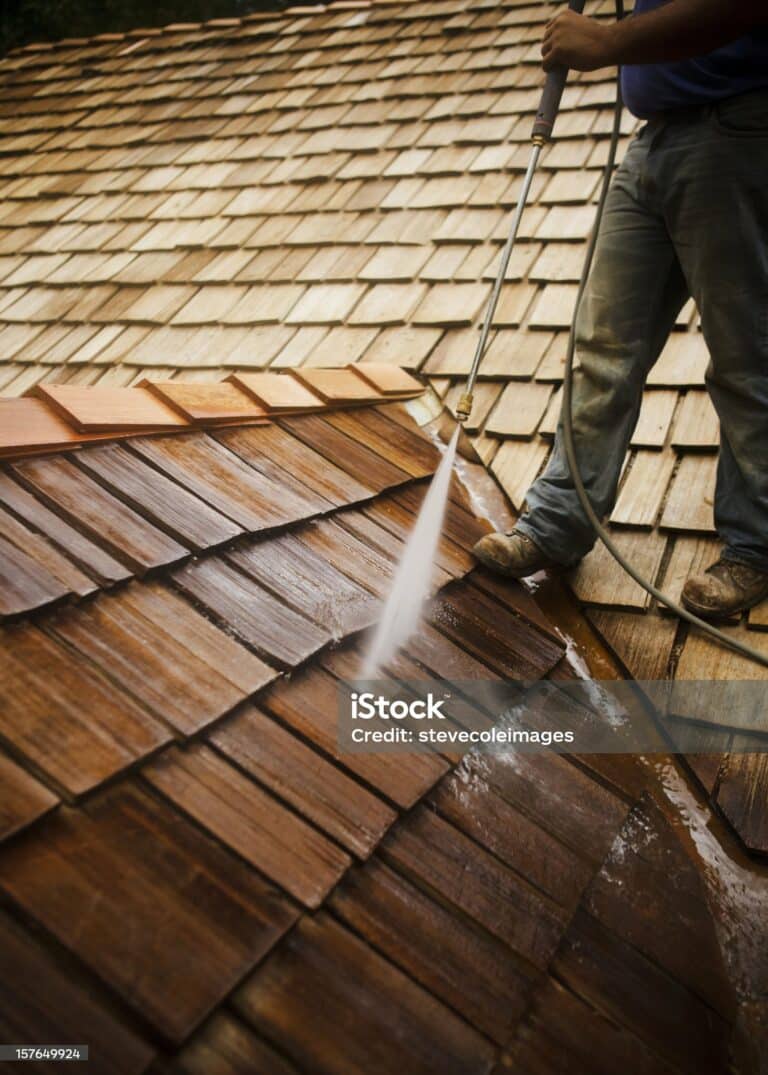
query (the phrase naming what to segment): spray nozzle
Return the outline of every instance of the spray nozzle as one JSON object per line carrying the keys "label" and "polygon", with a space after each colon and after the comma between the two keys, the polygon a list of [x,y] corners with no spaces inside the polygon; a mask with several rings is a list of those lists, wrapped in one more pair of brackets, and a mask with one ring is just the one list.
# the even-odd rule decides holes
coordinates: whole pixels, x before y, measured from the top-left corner
{"label": "spray nozzle", "polygon": [[472,410],[473,402],[473,394],[470,392],[464,392],[459,400],[456,409],[456,414],[457,420],[461,423],[466,422],[469,418]]}

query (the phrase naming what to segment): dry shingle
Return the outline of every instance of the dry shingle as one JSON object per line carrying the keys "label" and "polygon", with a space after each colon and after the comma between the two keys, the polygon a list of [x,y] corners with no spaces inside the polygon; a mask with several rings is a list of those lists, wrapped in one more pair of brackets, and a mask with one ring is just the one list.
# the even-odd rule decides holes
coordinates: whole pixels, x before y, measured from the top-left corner
{"label": "dry shingle", "polygon": [[290,375],[297,379],[311,391],[326,402],[352,402],[369,401],[382,398],[380,393],[355,373],[353,369],[335,369],[304,368],[290,371]]}
{"label": "dry shingle", "polygon": [[505,284],[502,288],[494,317],[494,324],[500,326],[516,326],[520,324],[536,292],[535,285],[518,283],[516,284]]}
{"label": "dry shingle", "polygon": [[659,359],[650,372],[647,382],[649,386],[674,387],[704,387],[704,375],[709,359],[708,351],[701,335],[697,333],[683,333],[673,332],[670,337]]}
{"label": "dry shingle", "polygon": [[304,293],[304,288],[298,285],[279,284],[277,285],[255,285],[247,289],[237,302],[222,315],[221,320],[227,324],[240,324],[249,325],[283,321]]}
{"label": "dry shingle", "polygon": [[269,411],[289,411],[320,408],[322,404],[320,398],[294,378],[273,373],[265,372],[263,373],[240,373],[231,375],[230,380],[255,400],[260,405]]}
{"label": "dry shingle", "polygon": [[417,393],[423,390],[421,382],[401,368],[393,364],[370,362],[365,361],[358,364],[353,368],[355,373],[360,376],[375,389],[385,396]]}
{"label": "dry shingle", "polygon": [[349,316],[348,320],[350,324],[369,325],[389,325],[405,323],[416,305],[424,295],[426,289],[424,285],[412,284],[377,284],[368,290]]}
{"label": "dry shingle", "polygon": [[644,391],[638,421],[632,437],[632,447],[660,448],[664,445],[678,400],[678,392],[660,389],[653,389]]}
{"label": "dry shingle", "polygon": [[640,682],[662,679],[667,675],[669,660],[677,629],[676,621],[663,617],[653,611],[643,614],[592,608],[587,616],[633,677]]}
{"label": "dry shingle", "polygon": [[552,340],[551,334],[544,332],[528,332],[500,329],[492,337],[482,361],[481,370],[483,375],[506,376],[512,378],[529,378],[537,373],[537,380],[546,380],[537,372],[540,363]]}
{"label": "dry shingle", "polygon": [[188,424],[177,412],[143,388],[80,387],[71,385],[42,384],[37,386],[36,393],[54,408],[80,432],[94,432],[138,429],[183,427]]}
{"label": "dry shingle", "polygon": [[634,454],[629,472],[623,483],[616,505],[611,515],[611,521],[617,524],[650,527],[655,523],[675,465],[675,454],[670,450],[659,452],[641,450]]}
{"label": "dry shingle", "polygon": [[[650,602],[650,597],[619,565],[603,545],[599,542],[571,575],[571,584],[578,599],[588,604],[612,608],[645,610]],[[625,531],[612,533],[613,539],[620,551],[643,577],[655,581],[658,574],[667,540],[656,532]]]}
{"label": "dry shingle", "polygon": [[325,284],[311,287],[291,310],[286,319],[289,324],[332,324],[344,321],[362,295],[365,289],[363,285],[353,284]]}
{"label": "dry shingle", "polygon": [[703,572],[717,560],[721,547],[719,540],[714,537],[679,535],[675,538],[670,558],[664,573],[662,590],[675,600],[679,600],[684,585],[688,578]]}
{"label": "dry shingle", "polygon": [[409,246],[402,246],[392,245],[379,248],[361,270],[358,275],[361,279],[375,281],[408,281],[417,276],[422,268],[430,257],[430,249],[422,249]]}
{"label": "dry shingle", "polygon": [[209,384],[189,383],[180,380],[160,382],[144,380],[142,385],[188,420],[195,423],[249,421],[265,418],[265,410],[233,384],[223,381]]}
{"label": "dry shingle", "polygon": [[539,437],[525,441],[505,440],[499,447],[493,458],[491,469],[503,488],[516,510],[521,510],[528,489],[537,476],[543,465],[548,453],[548,447]]}
{"label": "dry shingle", "polygon": [[223,287],[208,287],[200,288],[187,303],[176,312],[171,319],[172,323],[182,325],[206,324],[220,321],[223,317],[237,302],[245,292],[245,287],[227,286]]}
{"label": "dry shingle", "polygon": [[684,395],[680,409],[676,417],[672,433],[672,443],[675,447],[683,449],[715,449],[719,443],[719,420],[707,392],[690,390]]}
{"label": "dry shingle", "polygon": [[542,419],[551,395],[551,387],[542,384],[521,382],[511,382],[505,388],[486,425],[486,432],[497,435],[527,438],[533,435]]}
{"label": "dry shingle", "polygon": [[662,527],[677,530],[688,530],[711,533],[714,529],[713,512],[717,459],[713,456],[686,455],[681,460],[670,489],[660,523]]}
{"label": "dry shingle", "polygon": [[362,357],[365,362],[383,362],[392,363],[410,369],[419,369],[441,336],[441,329],[411,326],[386,328],[378,333]]}
{"label": "dry shingle", "polygon": [[419,325],[460,325],[472,323],[488,295],[488,287],[480,284],[438,284],[430,288],[426,296],[416,309],[412,317],[413,323]]}
{"label": "dry shingle", "polygon": [[536,302],[530,317],[530,323],[531,327],[558,329],[570,327],[573,318],[573,314],[577,296],[577,288],[571,285],[563,284],[548,284]]}

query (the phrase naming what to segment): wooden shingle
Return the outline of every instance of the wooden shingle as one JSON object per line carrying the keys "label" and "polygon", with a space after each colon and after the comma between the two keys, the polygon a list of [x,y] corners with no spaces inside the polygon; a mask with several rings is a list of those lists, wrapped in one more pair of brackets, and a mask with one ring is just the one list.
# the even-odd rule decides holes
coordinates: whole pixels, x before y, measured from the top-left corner
{"label": "wooden shingle", "polygon": [[511,382],[505,388],[486,425],[487,432],[495,435],[525,438],[532,436],[543,416],[551,395],[551,389],[548,385],[520,382]]}
{"label": "wooden shingle", "polygon": [[266,411],[234,384],[223,381],[209,384],[197,384],[181,381],[152,381],[145,379],[140,384],[192,423],[201,424],[257,421],[266,418]]}
{"label": "wooden shingle", "polygon": [[141,514],[125,504],[68,459],[59,456],[21,462],[14,465],[14,473],[51,508],[72,526],[83,531],[92,541],[137,573],[178,562],[188,554],[188,548],[151,523]]}
{"label": "wooden shingle", "polygon": [[691,455],[682,456],[671,485],[660,523],[661,527],[676,530],[687,530],[707,533],[714,531],[713,510],[717,461],[715,457]]}
{"label": "wooden shingle", "polygon": [[717,449],[719,442],[719,421],[707,392],[689,390],[683,397],[681,406],[675,421],[672,433],[672,443],[676,448],[685,450],[700,449]]}
{"label": "wooden shingle", "polygon": [[178,412],[143,388],[114,388],[95,386],[80,387],[68,385],[52,385],[46,384],[36,387],[36,393],[80,432],[120,431],[182,428],[190,424]]}
{"label": "wooden shingle", "polygon": [[[163,802],[134,787],[125,786],[78,812],[61,811],[0,861],[0,886],[113,988],[170,1040],[183,1040],[235,984],[267,952],[297,916],[288,901],[262,881],[239,860],[206,837]],[[66,906],[53,897],[58,889],[54,879],[66,868],[73,901]],[[203,973],[177,975],[177,952],[182,948]],[[176,980],[172,998],[164,986],[170,975]],[[97,864],[92,876],[85,866],[91,861]],[[137,933],[147,942],[136,947]]]}
{"label": "wooden shingle", "polygon": [[180,806],[209,832],[281,887],[308,906],[317,907],[351,862],[349,856],[300,817],[290,811],[275,798],[223,759],[221,755],[204,746],[195,746],[188,750],[173,748],[144,770],[146,779],[172,801]]}
{"label": "wooden shingle", "polygon": [[319,408],[323,405],[321,399],[294,378],[267,372],[263,373],[234,373],[228,379],[255,400],[262,408],[271,413]]}
{"label": "wooden shingle", "polygon": [[616,524],[646,527],[652,527],[656,521],[662,503],[667,491],[667,486],[675,465],[675,456],[672,451],[656,452],[640,450],[632,456],[630,469],[622,484],[618,499],[610,518],[612,523]]}
{"label": "wooden shingle", "polygon": [[438,325],[447,326],[472,324],[487,297],[488,291],[484,285],[476,284],[436,284],[430,288],[426,296],[417,307],[412,317],[413,323],[417,325]]}

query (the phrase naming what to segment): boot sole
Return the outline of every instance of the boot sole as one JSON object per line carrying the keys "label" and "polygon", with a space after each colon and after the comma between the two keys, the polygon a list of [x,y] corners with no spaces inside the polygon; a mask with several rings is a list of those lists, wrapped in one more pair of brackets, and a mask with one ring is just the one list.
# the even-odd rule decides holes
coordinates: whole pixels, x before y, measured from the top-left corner
{"label": "boot sole", "polygon": [[716,622],[726,621],[731,618],[742,614],[759,604],[768,597],[768,588],[754,599],[726,611],[713,610],[705,606],[700,606],[681,594],[681,602],[684,608],[705,620]]}

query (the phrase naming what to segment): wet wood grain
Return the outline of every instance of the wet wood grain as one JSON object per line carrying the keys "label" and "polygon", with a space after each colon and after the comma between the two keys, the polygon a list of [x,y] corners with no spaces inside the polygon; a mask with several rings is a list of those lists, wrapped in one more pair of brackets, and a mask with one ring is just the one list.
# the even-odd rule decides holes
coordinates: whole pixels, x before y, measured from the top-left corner
{"label": "wet wood grain", "polygon": [[[90,1050],[88,1067],[96,1075],[143,1075],[154,1054],[154,1048],[112,1010],[108,1002],[96,995],[93,985],[71,967],[62,966],[39,937],[25,930],[3,913],[0,917],[0,960],[5,968],[13,968],[13,975],[3,975],[0,984],[0,1021],[6,1041],[13,1036],[25,1042],[88,1042]],[[30,1072],[41,1073],[52,1063],[44,1061],[23,1064]]]}
{"label": "wet wood grain", "polygon": [[528,1075],[547,1075],[561,1070],[569,1075],[615,1075],[619,1070],[625,1075],[677,1075],[679,1069],[666,1061],[633,1033],[615,1023],[550,977],[535,993],[530,1013],[520,1028],[498,1074],[510,1069],[523,1071]]}
{"label": "wet wood grain", "polygon": [[435,755],[351,753],[340,750],[338,743],[337,717],[339,700],[339,683],[330,675],[317,667],[294,677],[289,683],[276,685],[261,696],[260,703],[266,710],[359,778],[400,807],[407,808],[416,803],[448,769],[447,761]]}
{"label": "wet wood grain", "polygon": [[430,797],[440,815],[562,906],[574,910],[593,873],[593,868],[586,858],[563,844],[500,795],[482,780],[468,781],[461,771],[443,781]]}
{"label": "wet wood grain", "polygon": [[50,574],[71,593],[83,598],[98,589],[96,583],[65,555],[46,537],[31,529],[4,508],[0,507],[0,536],[4,541],[13,545],[37,565],[40,577],[44,578]]}
{"label": "wet wood grain", "polygon": [[46,568],[11,542],[0,536],[0,620],[19,616],[25,612],[40,608],[64,598],[71,592],[68,586],[55,576]]}
{"label": "wet wood grain", "polygon": [[[289,902],[238,859],[208,838],[171,808],[135,787],[126,784],[77,811],[62,809],[8,849],[0,861],[0,888],[116,991],[166,1038],[178,1042],[187,1036],[279,938],[297,916]],[[59,895],[64,883],[69,896],[65,902]]]}
{"label": "wet wood grain", "polygon": [[[278,951],[261,966],[236,996],[235,1005],[244,1018],[280,1046],[302,1068],[329,1075],[347,1075],[351,1071],[364,1071],[376,1075],[400,1075],[404,1069],[411,1075],[478,1075],[488,1073],[494,1051],[487,1042],[451,1011],[324,911],[314,918],[305,917]],[[374,1005],[368,1001],[372,991],[378,999]],[[391,1049],[391,1040],[397,1040],[397,1049]]]}
{"label": "wet wood grain", "polygon": [[300,540],[360,586],[382,597],[388,592],[395,567],[394,557],[381,552],[379,547],[368,541],[368,534],[364,534],[366,541],[357,535],[354,525],[347,524],[357,518],[357,512],[341,513],[337,518],[321,520],[316,524],[301,531]]}
{"label": "wet wood grain", "polygon": [[37,460],[30,460],[14,465],[14,472],[52,508],[74,527],[78,528],[137,573],[174,563],[184,558],[189,550],[123,503],[82,471],[71,461],[61,456]]}
{"label": "wet wood grain", "polygon": [[209,436],[201,434],[180,437],[141,439],[132,443],[131,448],[167,475],[247,530],[253,532],[288,524],[310,517],[326,507],[326,502],[307,491],[301,494],[271,479]]}
{"label": "wet wood grain", "polygon": [[[766,807],[766,789],[768,785],[768,755],[764,753],[765,737],[736,736],[734,740],[735,751],[729,755],[721,772],[716,802],[734,826],[748,848],[762,854],[768,853],[768,811]],[[751,746],[755,747],[755,752],[748,753]]]}
{"label": "wet wood grain", "polygon": [[91,577],[102,585],[108,585],[130,577],[130,572],[126,567],[51,509],[11,476],[8,471],[0,469],[0,502],[22,520],[47,538],[54,546],[62,551]]}
{"label": "wet wood grain", "polygon": [[77,463],[133,509],[189,548],[202,550],[230,540],[242,533],[242,528],[183,487],[120,445],[110,445],[84,451],[77,456]]}
{"label": "wet wood grain", "polygon": [[408,481],[409,475],[390,461],[331,425],[323,418],[316,416],[303,416],[295,418],[281,418],[280,425],[328,460],[377,493]]}
{"label": "wet wood grain", "polygon": [[304,661],[330,640],[330,633],[291,609],[248,576],[220,558],[214,557],[188,565],[173,575],[176,584],[193,599],[208,609],[230,631],[256,650],[263,658],[283,668],[290,668]]}
{"label": "wet wood grain", "polygon": [[255,579],[289,606],[323,627],[335,638],[342,638],[355,631],[369,626],[377,620],[380,608],[379,602],[300,540],[301,529],[294,533],[242,547],[229,553],[227,559],[247,575]]}
{"label": "wet wood grain", "polygon": [[52,809],[59,801],[55,794],[27,771],[4,753],[0,753],[0,841],[14,835]]}
{"label": "wet wood grain", "polygon": [[570,916],[563,908],[453,826],[424,807],[420,807],[388,836],[382,844],[381,853],[385,860],[427,891],[452,904],[505,943],[515,952],[535,967],[544,968],[554,953]]}
{"label": "wet wood grain", "polygon": [[434,602],[429,618],[431,623],[455,642],[496,672],[510,679],[526,680],[537,679],[551,669],[561,659],[563,647],[541,632],[535,631],[517,616],[478,588],[470,590],[460,583],[455,583],[440,593]]}
{"label": "wet wood grain", "polygon": [[[156,599],[151,605],[141,596],[141,587],[133,587],[130,594],[104,595],[96,602],[82,608],[63,611],[49,621],[47,629],[89,659],[124,690],[137,698],[160,719],[184,735],[189,735],[225,714],[252,692],[268,683],[276,675],[271,668],[211,624],[188,604],[177,600],[172,615],[170,608],[156,609],[162,603],[161,590],[155,591]],[[227,660],[239,662],[238,683],[232,683],[220,669]],[[183,641],[191,636],[196,640],[190,648]],[[153,617],[159,610],[161,618],[159,622]]]}
{"label": "wet wood grain", "polygon": [[364,867],[350,871],[330,900],[334,912],[411,977],[497,1043],[506,1041],[523,1012],[534,978],[524,966],[513,959],[506,945],[475,925],[471,920],[448,908],[375,858]]}
{"label": "wet wood grain", "polygon": [[433,474],[440,462],[440,454],[435,447],[418,434],[395,422],[389,420],[386,414],[370,408],[363,410],[331,412],[326,419],[329,424],[353,437],[359,443],[364,444],[389,460],[415,479]]}
{"label": "wet wood grain", "polygon": [[[553,966],[558,978],[574,992],[614,1021],[639,1037],[665,1060],[687,1075],[697,1075],[703,1070],[727,1071],[729,1028],[711,1009],[632,947],[603,926],[585,911],[579,911]],[[680,1035],[680,1026],[686,1026],[686,1034]]]}
{"label": "wet wood grain", "polygon": [[219,840],[299,901],[312,908],[317,908],[351,862],[348,855],[311,825],[281,804],[278,800],[208,747],[196,745],[187,750],[172,748],[163,752],[159,759],[144,768],[143,775],[148,781]]}
{"label": "wet wood grain", "polygon": [[73,658],[72,654],[34,627],[25,625],[6,629],[0,638],[0,728],[3,735],[26,760],[72,794],[84,793],[169,740],[171,734],[145,710],[107,680],[90,662]]}
{"label": "wet wood grain", "polygon": [[644,802],[630,813],[611,852],[591,885],[584,902],[584,908],[605,927],[630,944],[728,1021],[735,1017],[735,998],[729,982],[708,900],[709,896],[698,870],[671,824],[651,802]]}
{"label": "wet wood grain", "polygon": [[209,737],[215,746],[282,799],[353,853],[363,858],[371,852],[395,818],[395,812],[381,800],[257,707],[251,706],[214,730]]}
{"label": "wet wood grain", "polygon": [[240,429],[217,434],[217,439],[255,468],[278,480],[296,481],[336,508],[373,497],[373,491],[365,485],[315,451],[301,440],[273,423],[257,429]]}
{"label": "wet wood grain", "polygon": [[[302,1075],[295,1066],[238,1018],[224,1009],[220,1009],[180,1051],[175,1061],[171,1061],[166,1075],[172,1075],[177,1071],[183,1071],[185,1075],[243,1075],[247,1072],[263,1072],[269,1075]],[[160,1068],[156,1075],[164,1075],[166,1068]]]}

